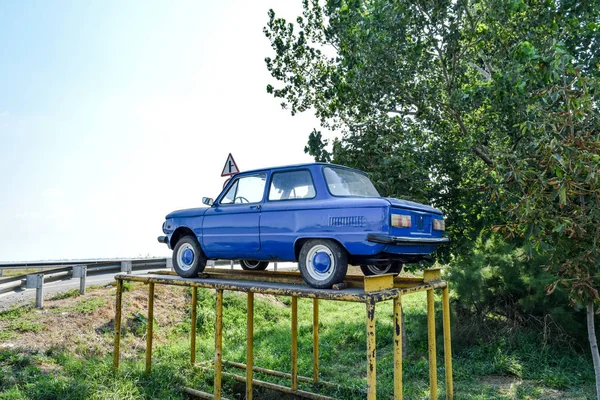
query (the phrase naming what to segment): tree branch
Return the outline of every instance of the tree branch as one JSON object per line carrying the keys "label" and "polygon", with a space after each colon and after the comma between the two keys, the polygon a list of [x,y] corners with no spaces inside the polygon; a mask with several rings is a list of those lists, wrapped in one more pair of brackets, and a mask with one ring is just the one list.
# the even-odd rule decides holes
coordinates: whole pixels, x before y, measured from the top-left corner
{"label": "tree branch", "polygon": [[[481,145],[477,146],[474,146],[472,149],[473,152],[490,167],[494,167],[494,162],[487,154],[484,147]],[[451,111],[455,117],[464,136],[468,136],[468,131],[459,113],[455,111]]]}

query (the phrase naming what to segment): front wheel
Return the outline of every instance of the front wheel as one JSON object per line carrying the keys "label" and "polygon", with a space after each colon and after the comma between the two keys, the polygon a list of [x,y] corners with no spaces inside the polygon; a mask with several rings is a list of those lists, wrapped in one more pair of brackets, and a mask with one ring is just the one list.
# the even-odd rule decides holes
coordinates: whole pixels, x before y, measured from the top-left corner
{"label": "front wheel", "polygon": [[267,267],[269,263],[268,261],[246,260],[239,260],[240,265],[243,270],[252,270],[256,271],[261,270],[265,270]]}
{"label": "front wheel", "polygon": [[185,236],[178,241],[173,250],[173,266],[178,275],[185,278],[190,278],[197,277],[204,269],[206,265],[207,259],[200,246],[196,238],[192,236]]}
{"label": "front wheel", "polygon": [[311,239],[304,244],[301,249],[298,262],[300,272],[304,280],[311,286],[315,288],[330,288],[335,284],[342,282],[346,275],[348,266],[348,257],[345,249],[335,241],[326,239]]}
{"label": "front wheel", "polygon": [[394,274],[396,277],[402,271],[403,264],[398,262],[394,262],[384,265],[361,265],[360,268],[365,276],[369,276],[387,274]]}

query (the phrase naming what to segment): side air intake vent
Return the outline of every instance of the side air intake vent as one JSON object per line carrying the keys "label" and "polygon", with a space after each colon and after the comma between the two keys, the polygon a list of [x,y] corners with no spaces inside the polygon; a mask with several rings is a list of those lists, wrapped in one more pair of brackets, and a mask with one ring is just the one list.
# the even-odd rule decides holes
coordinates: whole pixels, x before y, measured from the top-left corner
{"label": "side air intake vent", "polygon": [[365,226],[365,218],[362,216],[352,216],[350,217],[330,217],[329,225],[336,227],[346,226],[363,227]]}

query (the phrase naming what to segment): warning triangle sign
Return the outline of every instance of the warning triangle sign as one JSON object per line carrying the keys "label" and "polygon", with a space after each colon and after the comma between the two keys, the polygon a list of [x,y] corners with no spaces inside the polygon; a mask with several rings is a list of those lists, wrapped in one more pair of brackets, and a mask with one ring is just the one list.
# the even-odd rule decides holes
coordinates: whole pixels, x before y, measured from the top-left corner
{"label": "warning triangle sign", "polygon": [[232,153],[229,154],[222,172],[221,176],[230,176],[239,173],[239,170],[236,163],[231,154]]}

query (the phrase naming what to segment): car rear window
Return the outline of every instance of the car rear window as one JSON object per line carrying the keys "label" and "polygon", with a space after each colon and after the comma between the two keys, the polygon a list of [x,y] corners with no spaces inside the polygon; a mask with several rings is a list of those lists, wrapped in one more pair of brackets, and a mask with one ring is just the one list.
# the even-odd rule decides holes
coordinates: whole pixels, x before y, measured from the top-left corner
{"label": "car rear window", "polygon": [[292,171],[273,173],[268,198],[271,201],[314,198],[316,194],[311,174],[308,170],[302,170],[298,171]]}
{"label": "car rear window", "polygon": [[349,169],[330,167],[325,167],[324,170],[325,179],[330,193],[335,196],[349,196],[372,197],[381,197],[367,175]]}

